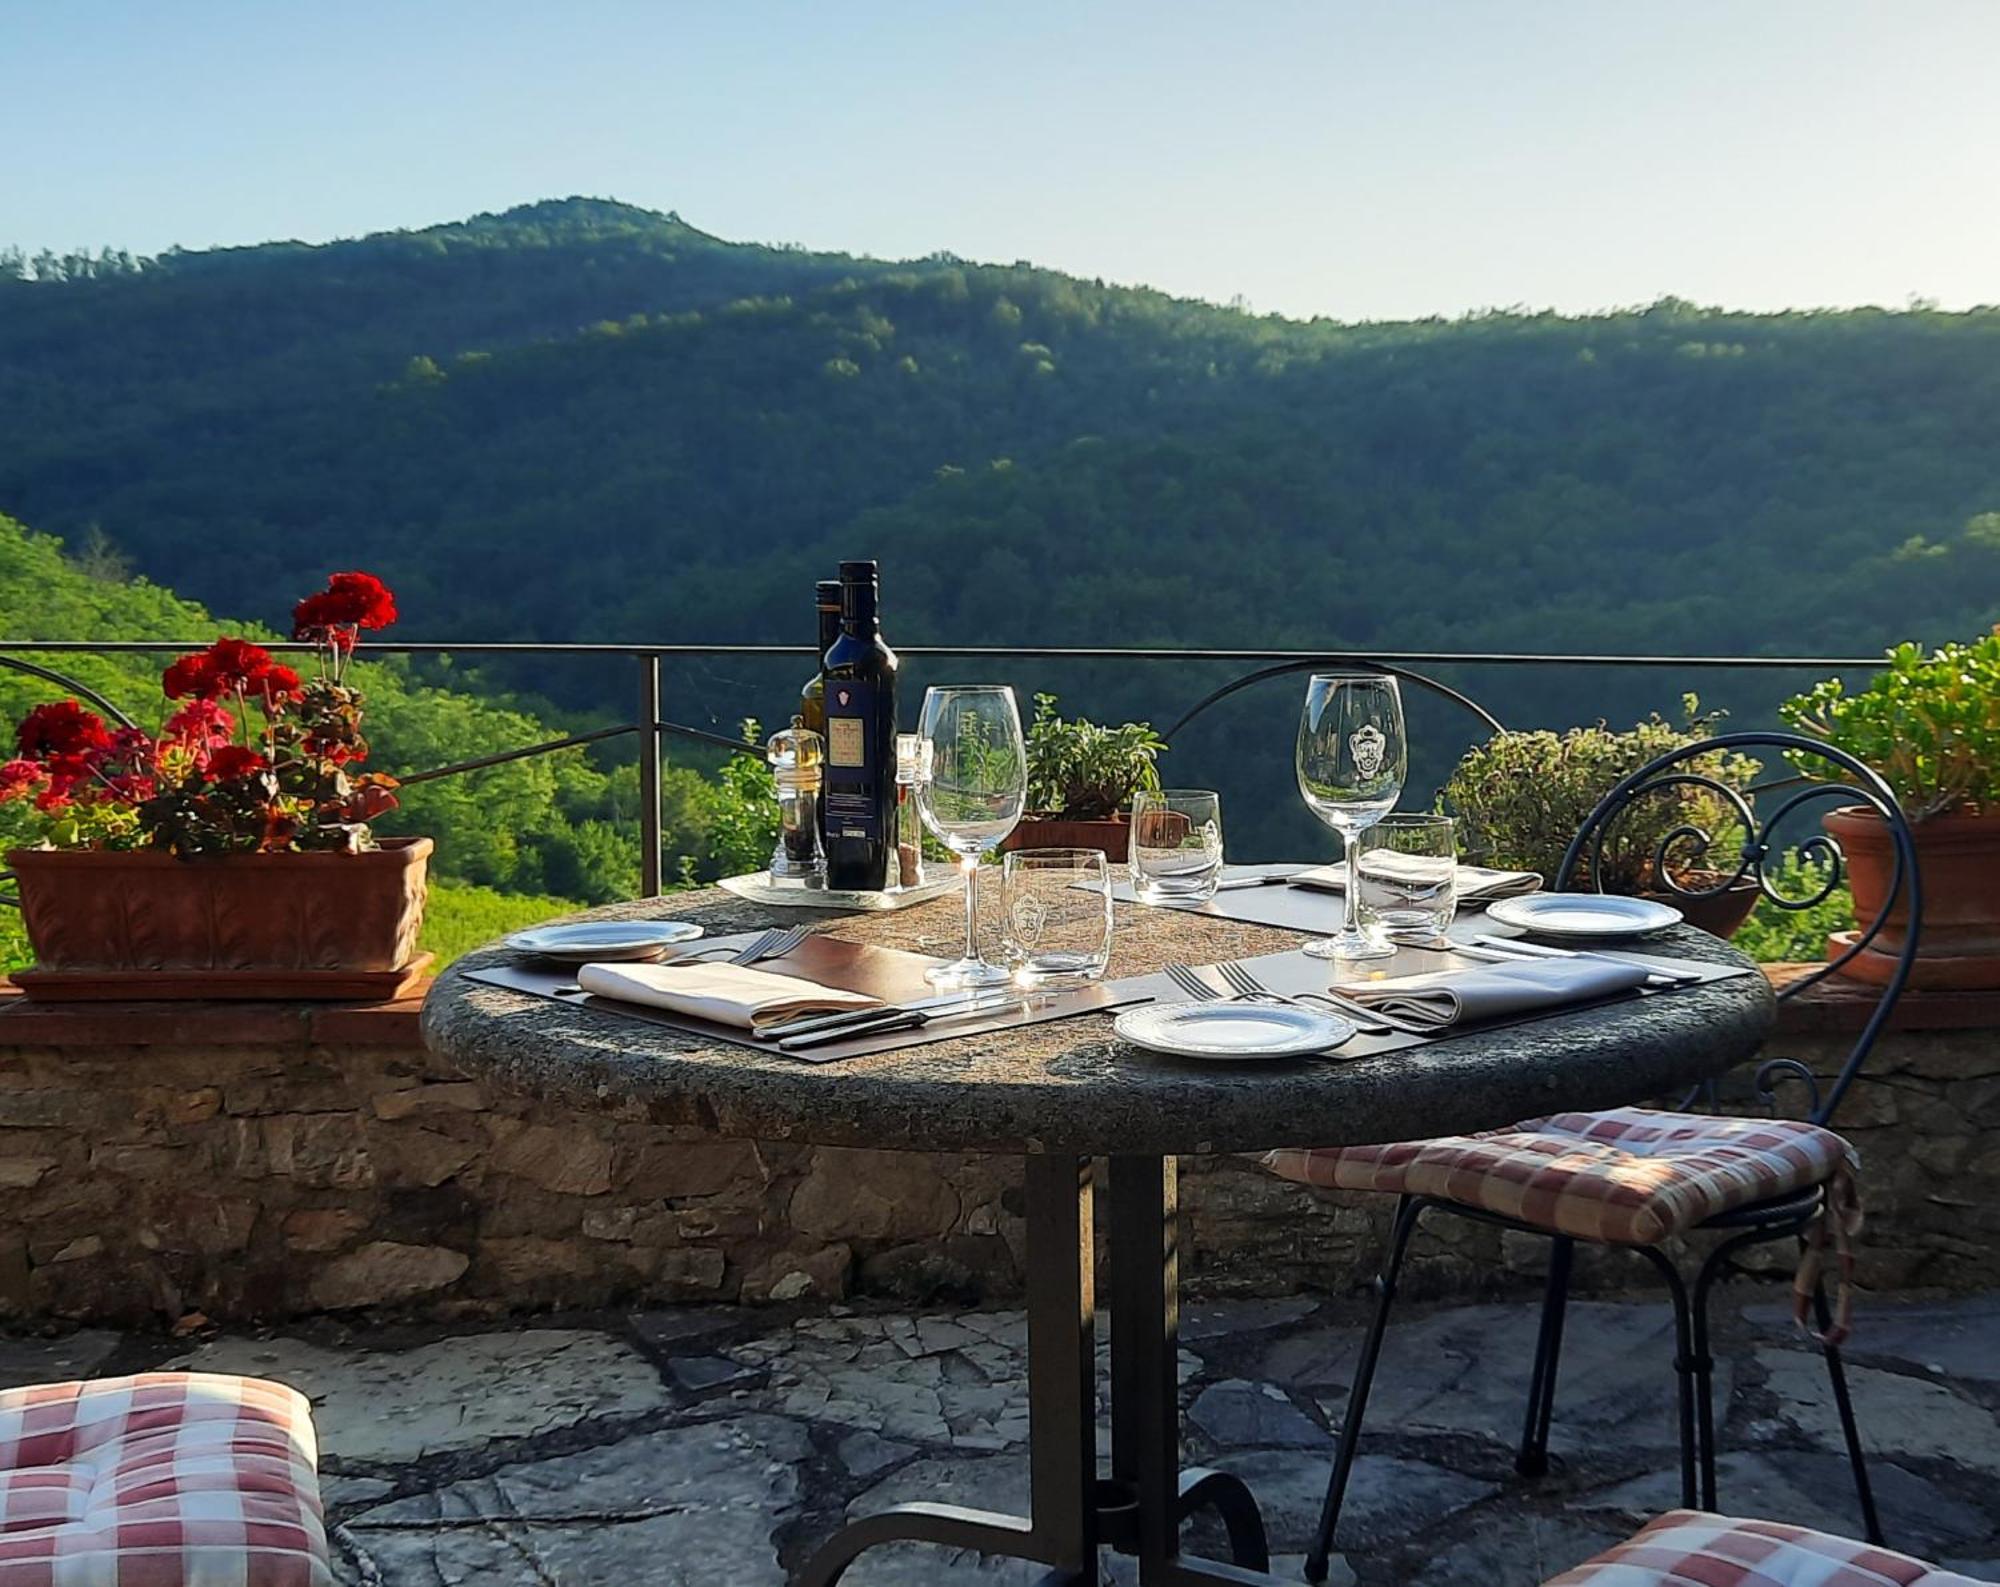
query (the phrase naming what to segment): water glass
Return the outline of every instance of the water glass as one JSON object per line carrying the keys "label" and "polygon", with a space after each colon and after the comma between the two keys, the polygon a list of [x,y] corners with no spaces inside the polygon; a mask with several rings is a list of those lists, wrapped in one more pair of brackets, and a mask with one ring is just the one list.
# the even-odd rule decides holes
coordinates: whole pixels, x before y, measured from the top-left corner
{"label": "water glass", "polygon": [[1130,826],[1128,857],[1135,898],[1149,904],[1208,900],[1215,895],[1224,864],[1222,832],[1218,794],[1203,789],[1140,790],[1134,797]]}
{"label": "water glass", "polygon": [[1006,958],[1020,984],[1039,989],[1073,986],[1101,978],[1109,961],[1113,927],[1112,884],[1106,854],[1097,849],[1034,849],[1011,851],[1002,857],[1003,937]]}
{"label": "water glass", "polygon": [[1393,941],[1427,943],[1443,935],[1454,919],[1456,907],[1456,873],[1455,822],[1442,814],[1390,814],[1355,838],[1356,907],[1362,930],[1379,929]]}

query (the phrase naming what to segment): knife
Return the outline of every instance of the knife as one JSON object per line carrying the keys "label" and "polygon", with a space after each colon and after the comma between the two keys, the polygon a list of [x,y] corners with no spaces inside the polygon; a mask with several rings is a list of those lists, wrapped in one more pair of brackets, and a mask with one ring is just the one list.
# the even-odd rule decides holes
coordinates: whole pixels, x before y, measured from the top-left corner
{"label": "knife", "polygon": [[1021,993],[1010,989],[980,994],[969,1001],[959,997],[953,1007],[923,1008],[912,1007],[881,1009],[873,1018],[844,1023],[835,1027],[781,1037],[776,1044],[780,1052],[797,1052],[830,1043],[923,1027],[933,1022],[998,1012],[1022,1004]]}
{"label": "knife", "polygon": [[1295,871],[1272,874],[1226,878],[1217,884],[1217,892],[1240,890],[1266,886],[1288,884],[1304,872]]}
{"label": "knife", "polygon": [[859,1022],[871,1021],[892,1014],[943,1009],[982,995],[990,995],[994,989],[968,989],[962,988],[907,1001],[881,1004],[867,1008],[853,1009],[818,1015],[804,1015],[788,1021],[756,1030],[752,1035],[761,1040],[776,1040],[787,1036],[807,1034]]}
{"label": "knife", "polygon": [[[1567,959],[1584,958],[1609,959],[1622,965],[1636,963],[1610,954],[1593,953],[1482,933],[1474,938],[1474,942],[1486,948],[1514,955],[1518,959]],[[1664,969],[1642,963],[1647,972],[1648,984],[1658,987],[1700,984],[1703,978],[1699,973]]]}

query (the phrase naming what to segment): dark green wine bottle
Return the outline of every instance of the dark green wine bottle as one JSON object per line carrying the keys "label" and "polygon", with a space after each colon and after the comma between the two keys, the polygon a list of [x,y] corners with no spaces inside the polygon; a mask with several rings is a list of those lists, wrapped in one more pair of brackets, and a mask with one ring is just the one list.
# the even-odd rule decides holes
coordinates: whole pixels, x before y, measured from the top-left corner
{"label": "dark green wine bottle", "polygon": [[840,563],[841,629],[825,654],[823,668],[827,753],[823,815],[828,887],[833,889],[879,891],[890,885],[895,857],[896,690],[897,658],[879,635],[879,572],[874,560]]}

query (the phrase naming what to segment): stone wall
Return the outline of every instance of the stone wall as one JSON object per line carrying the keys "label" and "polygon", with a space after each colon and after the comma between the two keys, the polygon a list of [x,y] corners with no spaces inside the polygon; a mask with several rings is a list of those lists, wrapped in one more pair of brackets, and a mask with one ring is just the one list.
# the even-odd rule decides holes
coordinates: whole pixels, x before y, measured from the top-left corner
{"label": "stone wall", "polygon": [[[0,1305],[12,1317],[265,1319],[376,1306],[455,1317],[517,1309],[696,1299],[788,1299],[861,1290],[952,1301],[1005,1293],[1017,1287],[1023,1250],[1018,1179],[1007,1161],[717,1140],[622,1112],[580,1113],[489,1094],[421,1049],[413,1004],[367,1009],[226,1006],[140,1009],[33,1008],[11,998],[0,1014]],[[2000,1281],[2000,1019],[1962,1003],[1888,1042],[1842,1117],[1866,1158],[1871,1220],[1862,1259],[1867,1282],[1980,1288]],[[1347,1288],[1369,1272],[1386,1226],[1387,1198],[1337,1198],[1282,1185],[1238,1159],[1185,1163],[1186,1271],[1196,1290],[1238,1293]],[[1421,1292],[1518,1284],[1541,1263],[1541,1243],[1446,1219],[1418,1245],[1409,1283]],[[1802,1011],[1783,1050],[1832,1066],[1854,1015],[1835,998]],[[1609,1252],[1584,1268],[1584,1283],[1619,1284],[1636,1277],[1631,1259]]]}

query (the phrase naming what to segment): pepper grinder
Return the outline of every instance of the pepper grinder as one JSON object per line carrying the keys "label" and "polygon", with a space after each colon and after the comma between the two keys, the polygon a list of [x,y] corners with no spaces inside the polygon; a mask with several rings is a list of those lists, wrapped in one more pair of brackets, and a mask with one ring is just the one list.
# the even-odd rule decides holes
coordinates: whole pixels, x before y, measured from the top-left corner
{"label": "pepper grinder", "polygon": [[822,787],[825,743],[821,735],[805,727],[801,716],[793,715],[790,727],[773,734],[766,747],[766,761],[771,765],[780,817],[779,835],[770,864],[770,876],[775,883],[806,888],[821,888],[825,886],[826,862],[819,834],[818,811]]}

